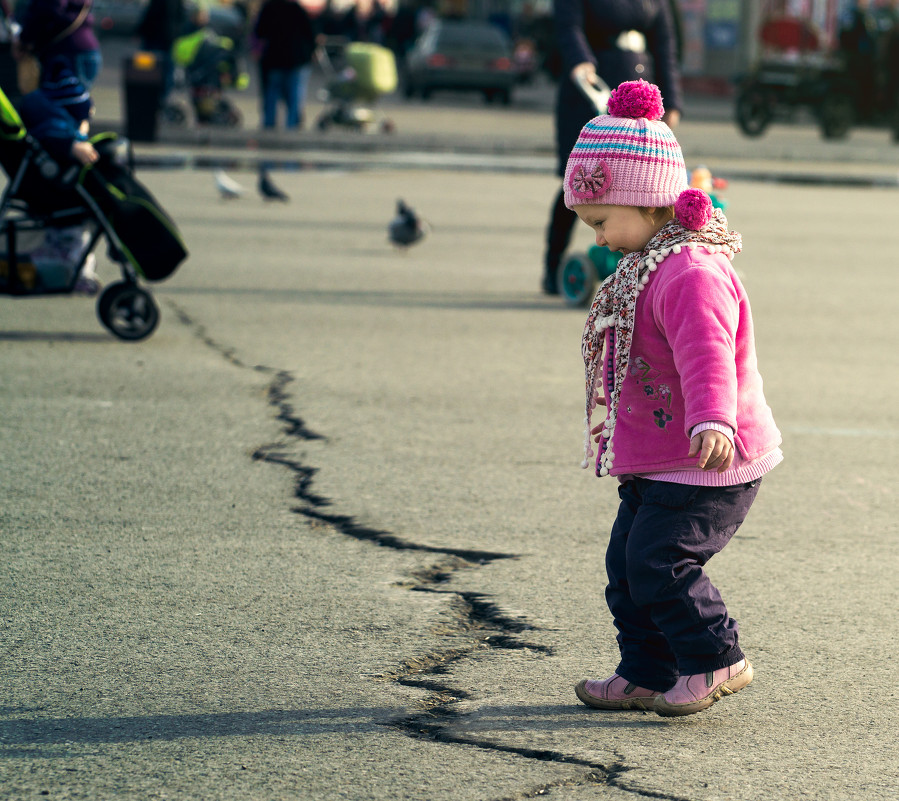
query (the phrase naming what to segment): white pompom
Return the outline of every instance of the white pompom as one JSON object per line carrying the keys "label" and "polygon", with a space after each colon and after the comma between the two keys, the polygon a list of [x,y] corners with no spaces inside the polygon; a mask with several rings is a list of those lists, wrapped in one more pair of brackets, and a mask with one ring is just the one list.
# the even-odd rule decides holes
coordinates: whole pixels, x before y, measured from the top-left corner
{"label": "white pompom", "polygon": [[599,476],[604,476],[608,475],[609,471],[606,467],[602,467],[599,472]]}
{"label": "white pompom", "polygon": [[677,244],[678,245],[674,245],[672,249],[675,254],[679,254],[681,251],[681,245]]}
{"label": "white pompom", "polygon": [[584,459],[581,463],[581,468],[584,469],[588,468],[589,464],[588,460]]}

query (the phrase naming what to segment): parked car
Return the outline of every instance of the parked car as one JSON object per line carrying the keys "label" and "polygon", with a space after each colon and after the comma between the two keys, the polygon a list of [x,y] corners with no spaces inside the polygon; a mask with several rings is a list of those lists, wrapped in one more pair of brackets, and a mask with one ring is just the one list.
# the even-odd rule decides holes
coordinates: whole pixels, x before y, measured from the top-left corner
{"label": "parked car", "polygon": [[420,96],[427,100],[437,90],[469,90],[483,93],[488,102],[498,100],[505,104],[510,102],[513,88],[518,80],[519,72],[514,65],[512,43],[503,31],[489,23],[475,21],[437,20],[418,38],[406,57],[404,79],[404,90],[406,97]]}
{"label": "parked car", "polygon": [[96,33],[101,36],[133,36],[143,16],[146,4],[138,0],[93,0],[92,9]]}

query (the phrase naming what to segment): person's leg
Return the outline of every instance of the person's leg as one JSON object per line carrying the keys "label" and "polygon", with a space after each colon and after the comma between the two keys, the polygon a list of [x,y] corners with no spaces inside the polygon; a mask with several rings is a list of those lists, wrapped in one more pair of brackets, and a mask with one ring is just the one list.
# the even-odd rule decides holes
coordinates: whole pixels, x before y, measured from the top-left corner
{"label": "person's leg", "polygon": [[297,97],[299,122],[300,128],[303,125],[309,82],[312,71],[312,64],[306,64],[299,69],[298,84],[298,93]]}
{"label": "person's leg", "polygon": [[704,564],[727,544],[745,517],[757,493],[760,480],[733,487],[699,487],[642,479],[635,480],[643,499],[627,541],[627,580],[633,602],[648,612],[654,624],[663,632],[669,646],[676,656],[680,676],[711,672],[736,664],[745,657],[739,647],[737,623],[729,615],[721,596],[703,569]]}
{"label": "person's leg", "polygon": [[[583,126],[596,115],[596,109],[580,89],[569,78],[563,77],[558,84],[554,113],[555,138],[557,165],[557,174],[561,180],[565,173],[567,162],[572,149],[576,143]],[[560,190],[552,206],[546,237],[546,249],[544,255],[544,272],[541,282],[542,290],[548,294],[558,294],[557,275],[561,260],[568,245],[577,216],[564,206],[564,192]]]}
{"label": "person's leg", "polygon": [[74,58],[74,72],[86,89],[90,90],[96,80],[102,66],[102,57],[101,53],[98,49],[97,51],[87,51],[76,54]]}
{"label": "person's leg", "polygon": [[277,122],[278,101],[281,95],[281,70],[261,70],[262,86],[263,114],[263,127],[266,129],[275,129]]}
{"label": "person's leg", "polygon": [[289,69],[284,71],[283,97],[286,107],[286,128],[289,130],[296,130],[300,125],[300,106],[299,102],[300,88],[300,68]]}
{"label": "person's leg", "polygon": [[542,289],[547,294],[558,294],[559,290],[557,285],[558,271],[564,253],[568,246],[574,225],[578,216],[564,205],[564,191],[560,190],[554,201],[551,211],[546,237],[546,250],[544,260],[544,273],[542,281]]}
{"label": "person's leg", "polygon": [[606,600],[619,633],[617,637],[621,658],[616,673],[640,687],[663,692],[673,686],[678,677],[676,659],[664,635],[653,620],[647,607],[635,601],[630,577],[629,562],[631,555],[630,539],[635,535],[641,537],[643,501],[640,482],[631,480],[619,487],[620,507],[611,534],[606,556],[606,569],[609,583],[606,589]]}

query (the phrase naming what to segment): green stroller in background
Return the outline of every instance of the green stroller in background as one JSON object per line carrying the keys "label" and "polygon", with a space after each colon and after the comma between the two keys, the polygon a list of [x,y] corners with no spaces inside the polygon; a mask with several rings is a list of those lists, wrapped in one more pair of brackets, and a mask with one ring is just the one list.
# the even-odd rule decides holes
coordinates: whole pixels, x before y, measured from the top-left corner
{"label": "green stroller in background", "polygon": [[316,121],[316,127],[323,131],[335,126],[344,126],[355,130],[393,132],[395,124],[387,118],[376,115],[372,107],[379,98],[396,91],[398,80],[395,57],[389,49],[375,44],[360,42],[348,42],[338,37],[331,37],[317,47],[315,57],[326,77],[326,86],[320,97],[328,104]]}

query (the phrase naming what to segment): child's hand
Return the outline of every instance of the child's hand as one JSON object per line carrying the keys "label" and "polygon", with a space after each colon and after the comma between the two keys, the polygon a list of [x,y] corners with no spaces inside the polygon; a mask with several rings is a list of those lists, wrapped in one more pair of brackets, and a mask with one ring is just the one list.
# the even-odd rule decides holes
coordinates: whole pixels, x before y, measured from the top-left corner
{"label": "child's hand", "polygon": [[72,144],[71,155],[78,161],[84,165],[95,163],[99,159],[99,154],[90,142],[77,140]]}
{"label": "child's hand", "polygon": [[689,456],[699,455],[697,466],[704,470],[712,470],[717,468],[717,472],[723,472],[731,466],[734,456],[734,446],[730,439],[723,433],[713,430],[705,430],[692,437],[690,444]]}

